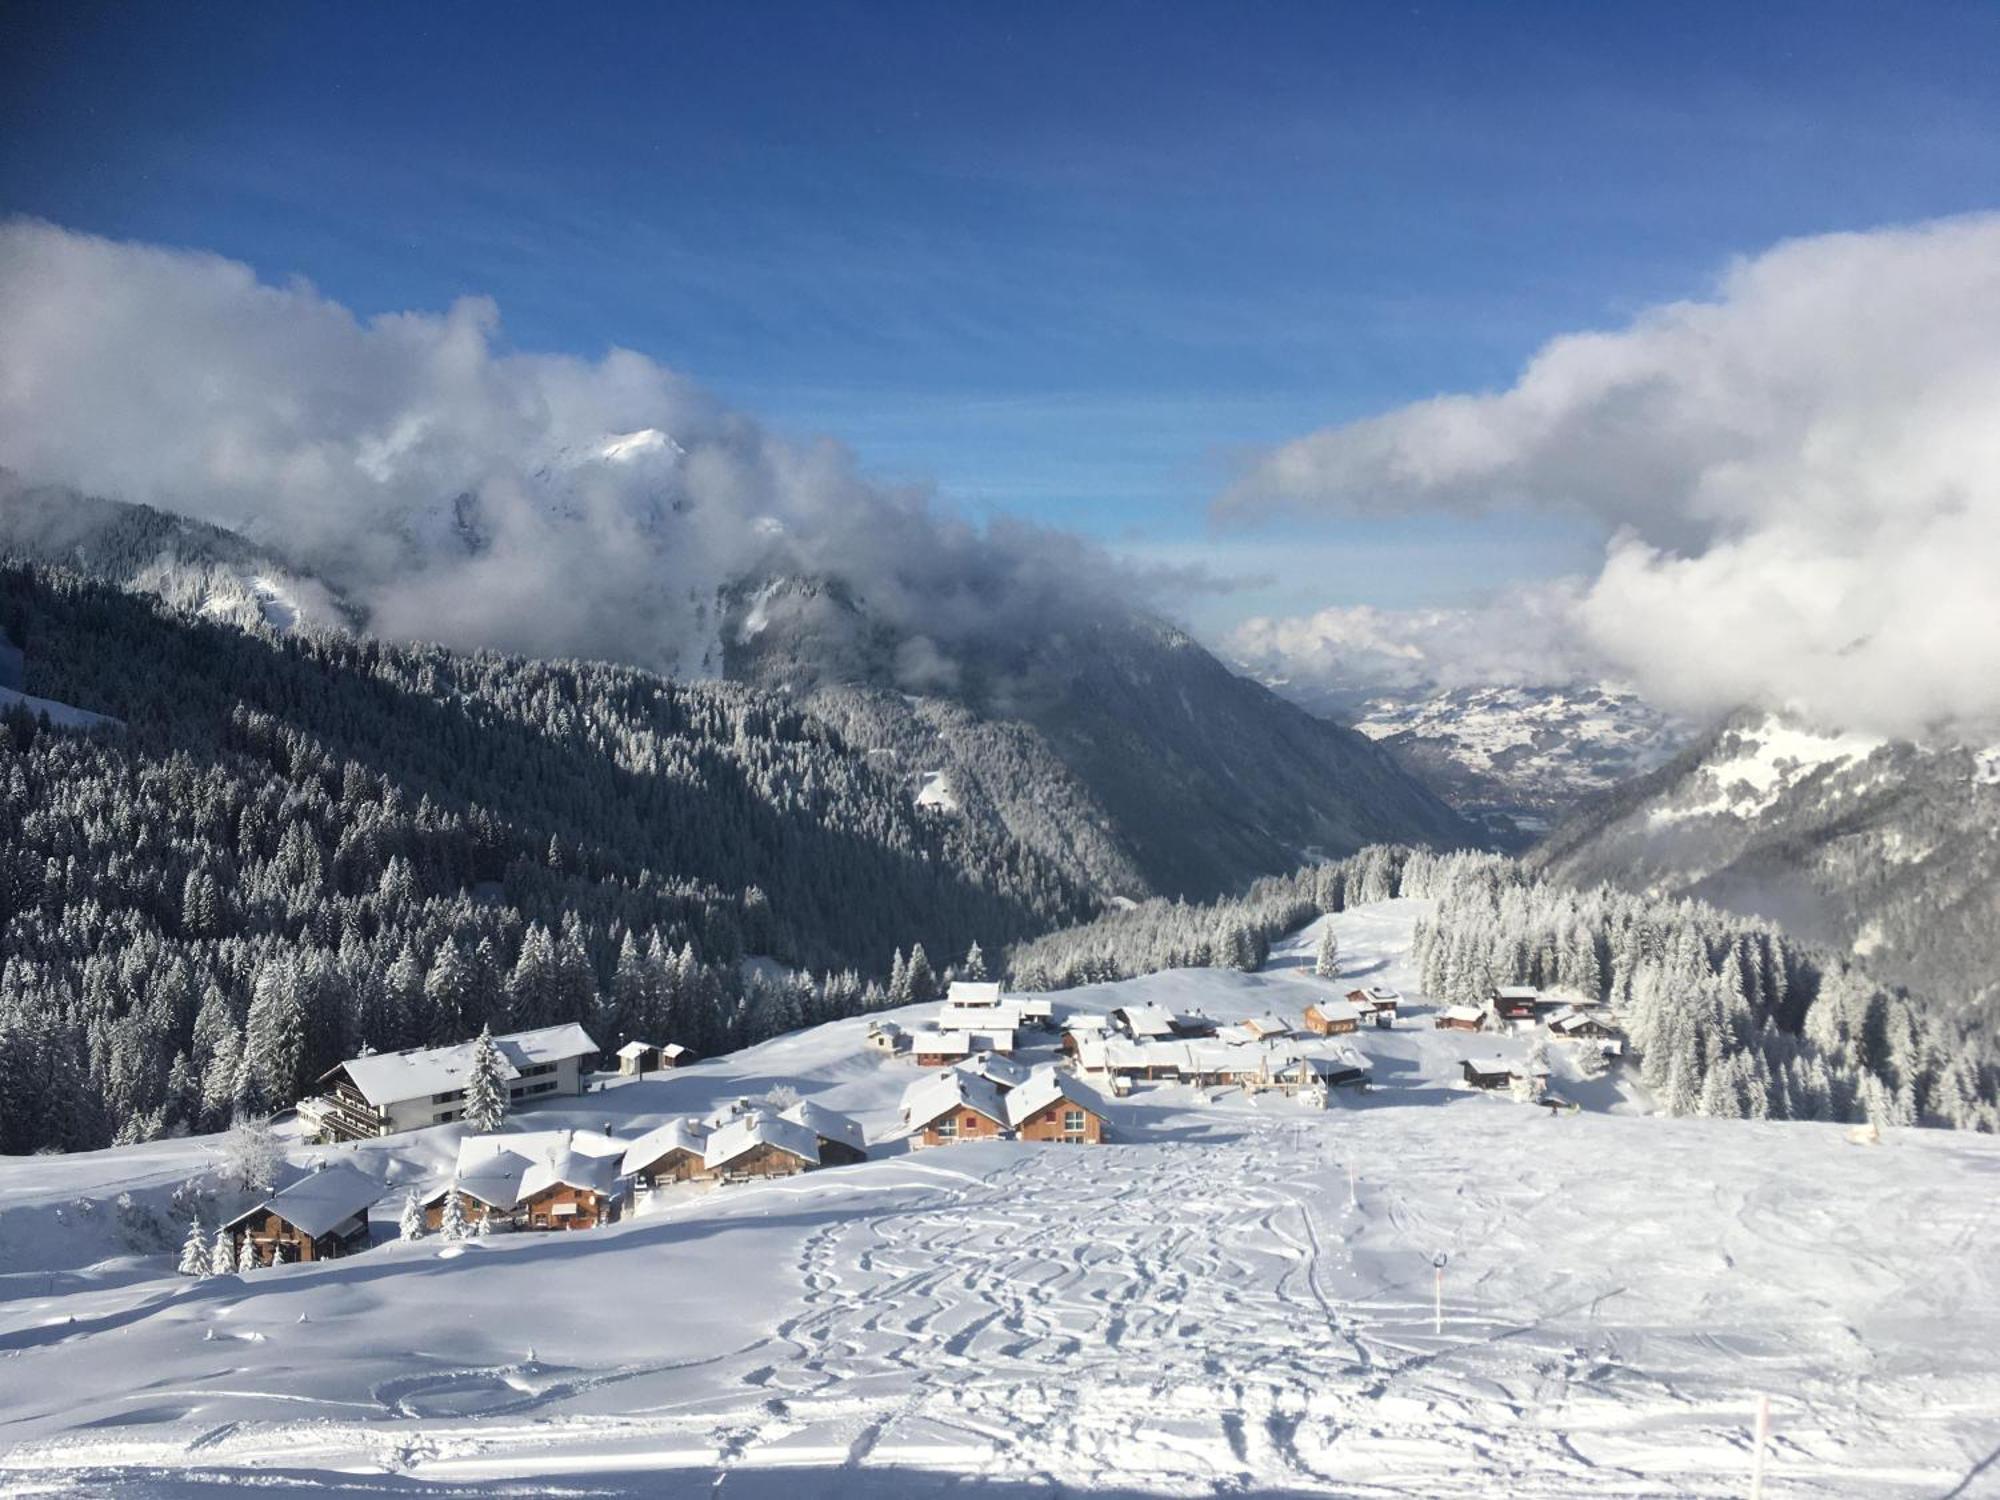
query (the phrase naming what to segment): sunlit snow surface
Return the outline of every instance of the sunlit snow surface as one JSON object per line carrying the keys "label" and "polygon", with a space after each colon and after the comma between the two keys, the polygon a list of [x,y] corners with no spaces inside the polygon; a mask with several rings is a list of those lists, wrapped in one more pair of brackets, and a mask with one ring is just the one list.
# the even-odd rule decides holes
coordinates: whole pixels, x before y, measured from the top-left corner
{"label": "sunlit snow surface", "polygon": [[[209,1144],[186,1142],[0,1165],[0,1484],[78,1493],[185,1494],[230,1482],[376,1495],[454,1483],[474,1493],[703,1495],[878,1495],[1047,1493],[1052,1485],[1122,1494],[1743,1496],[1748,1491],[1750,1422],[1760,1394],[1774,1405],[1769,1497],[1991,1494],[2000,1446],[2000,1141],[1904,1130],[1869,1148],[1834,1127],[1651,1119],[1630,1087],[1557,1082],[1599,1109],[1563,1118],[1455,1087],[1458,1057],[1522,1051],[1526,1040],[1437,1033],[1422,1008],[1394,1033],[1362,1033],[1380,1088],[1322,1112],[1159,1087],[1113,1106],[1118,1143],[1098,1149],[994,1143],[896,1156],[791,1182],[681,1197],[597,1233],[497,1238],[442,1257],[436,1241],[386,1245],[345,1262],[191,1283],[163,1273],[170,1257],[105,1259],[117,1193],[165,1195]],[[886,1136],[912,1065],[867,1054],[852,1020],[534,1114],[531,1124],[642,1125],[780,1082],[864,1118],[872,1141]],[[1305,967],[1318,935],[1308,929],[1258,977],[1194,970],[1062,996],[1092,1010],[1143,999],[1230,1016],[1297,1010],[1322,988]],[[1403,957],[1418,904],[1405,901],[1334,918],[1352,979],[1416,989]],[[450,1151],[450,1129],[348,1154],[380,1169],[426,1170]],[[1443,1332],[1432,1329],[1432,1255],[1446,1251]]]}

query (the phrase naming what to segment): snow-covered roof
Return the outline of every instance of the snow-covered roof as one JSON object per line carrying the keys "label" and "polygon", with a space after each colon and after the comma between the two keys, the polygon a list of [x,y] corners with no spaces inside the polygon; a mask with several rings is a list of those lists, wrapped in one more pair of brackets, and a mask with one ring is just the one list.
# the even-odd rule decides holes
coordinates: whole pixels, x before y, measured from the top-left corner
{"label": "snow-covered roof", "polygon": [[948,988],[947,1002],[953,1006],[974,1007],[987,1007],[1000,1005],[1002,998],[1002,984],[997,982],[954,980]]}
{"label": "snow-covered roof", "polygon": [[754,1109],[718,1129],[708,1138],[703,1157],[705,1170],[719,1170],[758,1147],[770,1146],[787,1152],[810,1164],[817,1165],[819,1161],[818,1137],[812,1129],[763,1109]]}
{"label": "snow-covered roof", "polygon": [[1020,1023],[1022,1016],[1020,1008],[1015,1002],[1010,1001],[1003,1004],[987,1007],[967,1007],[948,1005],[940,1007],[933,1023],[934,1028],[941,1031],[952,1031],[1012,1029]]}
{"label": "snow-covered roof", "polygon": [[920,1129],[947,1114],[962,1110],[970,1110],[1003,1125],[1007,1119],[1007,1108],[999,1092],[990,1081],[957,1068],[931,1074],[914,1082],[903,1094],[902,1111],[906,1125],[913,1130]]}
{"label": "snow-covered roof", "polygon": [[1358,1022],[1361,1015],[1360,1008],[1344,999],[1323,999],[1314,1002],[1312,1008],[1327,1023],[1349,1022]]}
{"label": "snow-covered roof", "polygon": [[690,1049],[680,1043],[669,1043],[659,1049],[662,1057],[678,1057],[688,1055]]}
{"label": "snow-covered roof", "polygon": [[1122,1007],[1115,1013],[1136,1039],[1164,1038],[1174,1035],[1174,1017],[1163,1008],[1151,1003]]}
{"label": "snow-covered roof", "polygon": [[1573,1007],[1565,1004],[1550,1013],[1545,1019],[1545,1023],[1552,1029],[1559,1029],[1570,1023],[1581,1019]]}
{"label": "snow-covered roof", "polygon": [[1101,1116],[1104,1104],[1093,1092],[1051,1065],[1035,1069],[1027,1080],[1006,1096],[1007,1124],[1016,1128],[1052,1104],[1064,1099]]}
{"label": "snow-covered roof", "polygon": [[1466,1070],[1485,1076],[1511,1076],[1515,1067],[1508,1059],[1498,1057],[1463,1059],[1463,1066]]}
{"label": "snow-covered roof", "polygon": [[1249,1018],[1239,1023],[1243,1032],[1253,1039],[1259,1040],[1290,1035],[1292,1031],[1291,1025],[1275,1015],[1267,1014],[1262,1016]]}
{"label": "snow-covered roof", "polygon": [[604,1194],[614,1192],[620,1164],[617,1157],[589,1154],[573,1149],[555,1151],[543,1157],[529,1161],[520,1181],[519,1198],[526,1200],[552,1187],[563,1186]]}
{"label": "snow-covered roof", "polygon": [[1449,1007],[1442,1012],[1443,1016],[1451,1020],[1467,1022],[1481,1022],[1486,1013],[1478,1007],[1464,1005]]}
{"label": "snow-covered roof", "polygon": [[818,1139],[837,1141],[859,1151],[866,1151],[864,1129],[857,1120],[809,1100],[803,1100],[782,1112],[780,1118],[811,1130]]}
{"label": "snow-covered roof", "polygon": [[1539,997],[1540,992],[1535,986],[1496,986],[1493,991],[1494,996],[1501,999],[1534,1001]]}
{"label": "snow-covered roof", "polygon": [[629,1176],[647,1168],[673,1150],[682,1150],[698,1156],[703,1153],[709,1130],[701,1121],[690,1118],[679,1118],[667,1122],[647,1132],[627,1146],[622,1155],[619,1170],[621,1176]]}
{"label": "snow-covered roof", "polygon": [[1076,1033],[1101,1033],[1108,1028],[1109,1022],[1106,1016],[1094,1013],[1078,1013],[1066,1017],[1063,1023],[1063,1030]]}
{"label": "snow-covered roof", "polygon": [[656,1050],[652,1044],[640,1041],[632,1041],[625,1044],[618,1049],[617,1055],[622,1059],[627,1059],[641,1057]]}
{"label": "snow-covered roof", "polygon": [[1010,1057],[994,1052],[981,1052],[958,1064],[960,1068],[986,1078],[1004,1091],[1018,1086],[1030,1076],[1031,1070],[1029,1066]]}
{"label": "snow-covered roof", "polygon": [[877,1018],[869,1022],[868,1029],[869,1033],[897,1037],[903,1035],[903,1029],[896,1021]]}
{"label": "snow-covered roof", "polygon": [[269,1210],[303,1233],[315,1237],[328,1233],[358,1214],[364,1214],[385,1192],[386,1184],[349,1164],[343,1163],[311,1173],[227,1223],[230,1228]]}
{"label": "snow-covered roof", "polygon": [[910,1033],[910,1051],[915,1054],[930,1056],[966,1056],[975,1050],[972,1035],[967,1032],[946,1033],[934,1030],[921,1030]]}
{"label": "snow-covered roof", "polygon": [[[476,1040],[448,1046],[372,1054],[347,1060],[324,1076],[344,1070],[356,1089],[375,1107],[463,1090],[467,1086]],[[512,1080],[529,1067],[583,1056],[600,1050],[584,1029],[573,1022],[493,1038],[501,1057],[503,1077]]]}

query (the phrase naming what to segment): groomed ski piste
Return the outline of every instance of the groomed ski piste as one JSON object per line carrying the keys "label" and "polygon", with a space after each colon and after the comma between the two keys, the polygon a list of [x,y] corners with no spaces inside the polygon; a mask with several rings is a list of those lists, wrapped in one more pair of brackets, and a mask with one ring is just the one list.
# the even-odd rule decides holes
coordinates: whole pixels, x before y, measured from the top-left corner
{"label": "groomed ski piste", "polygon": [[[116,1227],[213,1162],[214,1139],[0,1163],[0,1487],[11,1493],[181,1495],[241,1487],[276,1493],[843,1496],[978,1495],[1745,1496],[1758,1402],[1770,1402],[1765,1496],[1960,1497],[2000,1491],[2000,1141],[1903,1129],[1863,1146],[1837,1126],[1653,1118],[1630,1083],[1555,1081],[1587,1108],[1564,1116],[1460,1087],[1461,1057],[1525,1052],[1527,1040],[1435,1031],[1421,1000],[1393,1032],[1362,1032],[1376,1086],[1314,1110],[1286,1098],[1146,1085],[1108,1110],[1116,1142],[1099,1147],[980,1142],[910,1153],[889,1142],[913,1064],[866,1051],[863,1020],[843,1021],[516,1117],[520,1128],[614,1125],[620,1135],[782,1084],[863,1119],[879,1159],[785,1181],[666,1195],[623,1223],[589,1232],[382,1244],[352,1259],[195,1281],[172,1275],[173,1253],[120,1254]],[[1188,970],[1058,995],[1062,1011],[1149,1001],[1226,1018],[1299,1011],[1330,986],[1311,975],[1319,923],[1285,943],[1261,975]],[[1384,982],[1417,994],[1406,956],[1420,903],[1400,900],[1333,916],[1349,985]],[[395,1179],[378,1231],[389,1236],[405,1184],[434,1180],[457,1136],[449,1127],[330,1153]]]}

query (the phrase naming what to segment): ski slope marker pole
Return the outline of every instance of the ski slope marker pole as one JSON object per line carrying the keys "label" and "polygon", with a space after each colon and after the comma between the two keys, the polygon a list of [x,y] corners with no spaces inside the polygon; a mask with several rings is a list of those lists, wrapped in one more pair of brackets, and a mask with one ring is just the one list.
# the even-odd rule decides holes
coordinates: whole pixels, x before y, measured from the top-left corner
{"label": "ski slope marker pole", "polygon": [[1770,1401],[1768,1395],[1759,1395],[1753,1443],[1753,1463],[1750,1493],[1750,1500],[1762,1500],[1765,1463],[1765,1452],[1770,1430]]}
{"label": "ski slope marker pole", "polygon": [[1434,1256],[1434,1336],[1442,1336],[1442,1274],[1448,1258],[1445,1252],[1441,1251]]}

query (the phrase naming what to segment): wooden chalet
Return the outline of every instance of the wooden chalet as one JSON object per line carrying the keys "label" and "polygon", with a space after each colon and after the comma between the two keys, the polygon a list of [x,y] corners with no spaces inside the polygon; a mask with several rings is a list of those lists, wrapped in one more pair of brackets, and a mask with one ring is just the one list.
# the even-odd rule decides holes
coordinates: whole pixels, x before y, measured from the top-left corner
{"label": "wooden chalet", "polygon": [[460,1141],[456,1169],[451,1180],[432,1192],[423,1204],[427,1228],[440,1227],[446,1198],[456,1191],[462,1217],[469,1225],[488,1218],[495,1226],[526,1230],[584,1230],[617,1220],[622,1201],[618,1180],[623,1141],[592,1131],[556,1130],[466,1137]]}
{"label": "wooden chalet", "polygon": [[306,1263],[343,1257],[366,1248],[369,1242],[368,1210],[385,1192],[385,1184],[350,1165],[340,1164],[311,1173],[224,1225],[240,1266],[246,1240],[258,1265],[286,1262]]}
{"label": "wooden chalet", "polygon": [[1051,1065],[1036,1070],[1025,1082],[1005,1097],[1008,1124],[1019,1139],[1070,1144],[1101,1144],[1105,1137],[1105,1121],[1100,1100],[1087,1088]]}
{"label": "wooden chalet", "polygon": [[[338,1064],[317,1080],[324,1093],[298,1102],[298,1115],[309,1136],[326,1142],[361,1140],[455,1121],[462,1117],[476,1043],[468,1041],[448,1046],[366,1054]],[[586,1070],[597,1057],[597,1044],[575,1023],[493,1037],[511,1110],[549,1096],[582,1094]]]}
{"label": "wooden chalet", "polygon": [[641,1076],[657,1067],[659,1050],[655,1045],[635,1040],[623,1044],[617,1051],[618,1069],[620,1076],[633,1077]]}
{"label": "wooden chalet", "polygon": [[1534,1019],[1541,998],[1539,990],[1531,986],[1496,986],[1489,993],[1487,1004],[1494,1015],[1505,1021]]}
{"label": "wooden chalet", "polygon": [[720,1182],[727,1182],[796,1175],[822,1165],[818,1139],[811,1128],[761,1108],[754,1108],[711,1133],[704,1150],[703,1175]]}
{"label": "wooden chalet", "polygon": [[1008,1110],[1001,1094],[990,1081],[953,1068],[916,1081],[904,1095],[902,1113],[906,1130],[913,1143],[928,1147],[965,1140],[1000,1138],[1008,1129]]}
{"label": "wooden chalet", "polygon": [[1362,1016],[1361,1009],[1346,999],[1320,999],[1307,1006],[1302,1019],[1307,1030],[1320,1036],[1351,1034],[1358,1029]]}
{"label": "wooden chalet", "polygon": [[663,1069],[673,1069],[687,1066],[699,1060],[698,1055],[689,1048],[679,1043],[668,1043],[658,1048],[658,1066]]}
{"label": "wooden chalet", "polygon": [[1485,1059],[1465,1059],[1462,1063],[1463,1081],[1473,1088],[1489,1091],[1507,1088],[1511,1084],[1514,1074],[1513,1066],[1504,1059],[1489,1058]]}
{"label": "wooden chalet", "polygon": [[1437,1012],[1434,1018],[1434,1028],[1440,1030],[1451,1030],[1469,1032],[1481,1032],[1487,1023],[1488,1013],[1476,1007],[1468,1006],[1453,1006]]}
{"label": "wooden chalet", "polygon": [[1565,1008],[1550,1015],[1546,1023],[1550,1034],[1559,1040],[1603,1040],[1617,1038],[1619,1034],[1613,1026],[1598,1016]]}
{"label": "wooden chalet", "polygon": [[701,1177],[709,1129],[702,1121],[691,1119],[674,1119],[639,1137],[627,1146],[620,1159],[619,1175],[644,1190]]}
{"label": "wooden chalet", "polygon": [[618,1158],[568,1151],[530,1164],[522,1179],[519,1201],[514,1216],[517,1226],[537,1230],[584,1230],[617,1220],[620,1202],[617,1186]]}
{"label": "wooden chalet", "polygon": [[864,1131],[859,1121],[806,1099],[783,1111],[781,1119],[811,1131],[818,1144],[816,1166],[825,1167],[848,1165],[868,1160]]}
{"label": "wooden chalet", "polygon": [[933,1030],[912,1032],[909,1037],[908,1055],[918,1067],[930,1069],[948,1067],[972,1055],[977,1050],[970,1032],[944,1032]]}

